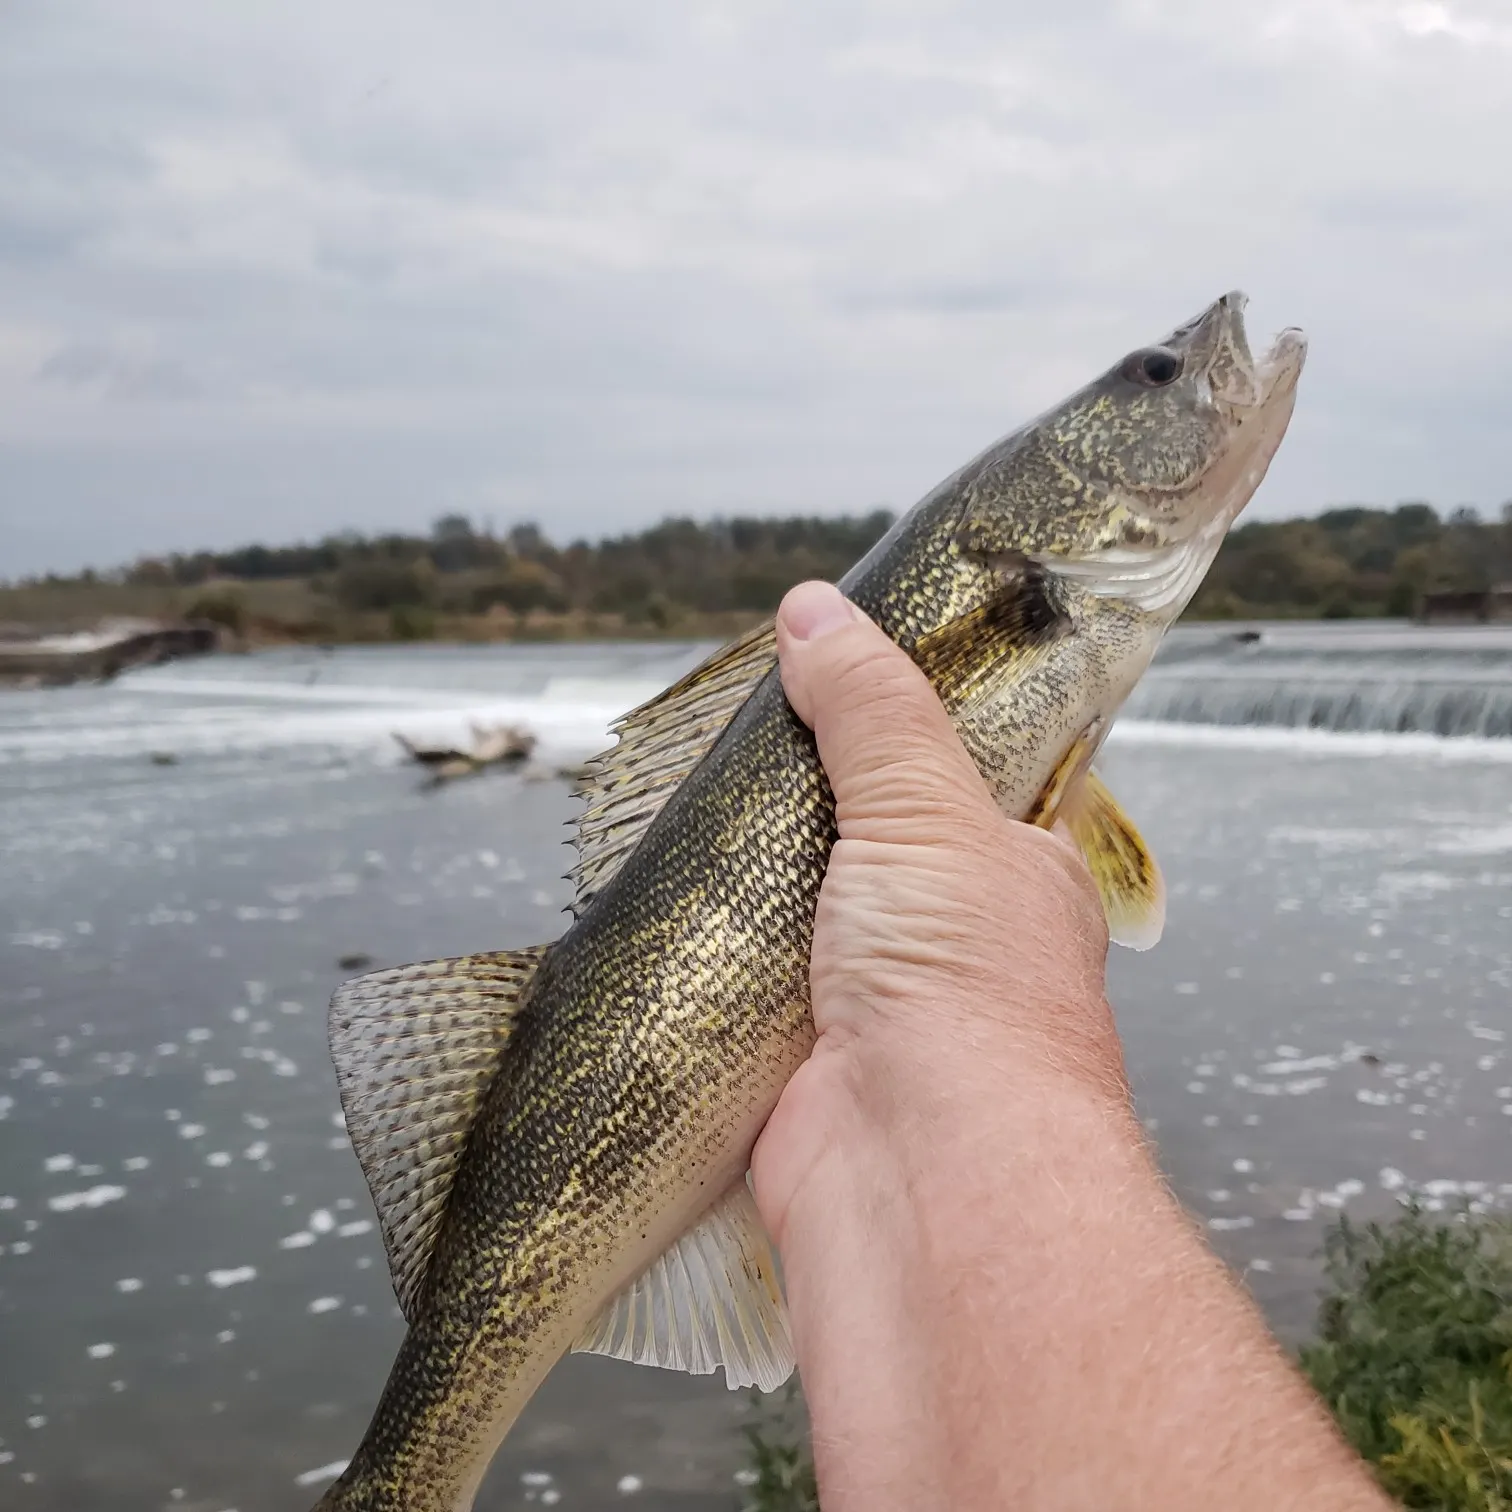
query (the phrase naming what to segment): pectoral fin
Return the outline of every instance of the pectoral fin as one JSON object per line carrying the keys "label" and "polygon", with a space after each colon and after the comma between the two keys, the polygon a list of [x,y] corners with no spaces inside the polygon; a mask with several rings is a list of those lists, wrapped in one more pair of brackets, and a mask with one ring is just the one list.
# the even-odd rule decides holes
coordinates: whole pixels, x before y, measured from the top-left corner
{"label": "pectoral fin", "polygon": [[710,1374],[723,1365],[729,1389],[752,1385],[770,1392],[787,1380],[796,1363],[774,1254],[744,1177],[635,1281],[611,1300],[573,1349],[695,1374]]}
{"label": "pectoral fin", "polygon": [[928,677],[946,707],[957,714],[979,694],[999,684],[1010,668],[1040,655],[1066,630],[1067,622],[1049,580],[1035,571],[1020,571],[1007,578],[993,596],[939,628],[920,637],[910,650],[914,659]]}

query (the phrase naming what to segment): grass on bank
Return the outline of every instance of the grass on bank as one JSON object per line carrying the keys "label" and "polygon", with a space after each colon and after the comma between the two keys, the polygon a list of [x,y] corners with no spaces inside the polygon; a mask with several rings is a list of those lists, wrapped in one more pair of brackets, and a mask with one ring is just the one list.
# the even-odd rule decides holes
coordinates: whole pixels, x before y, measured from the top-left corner
{"label": "grass on bank", "polygon": [[[1392,1223],[1357,1225],[1342,1216],[1325,1237],[1326,1289],[1319,1308],[1315,1340],[1301,1351],[1300,1366],[1332,1410],[1344,1434],[1375,1470],[1384,1488],[1406,1508],[1448,1512],[1512,1512],[1512,1218],[1464,1213],[1440,1220],[1409,1203]],[[816,1512],[819,1506],[800,1402],[792,1393],[758,1400],[750,1428],[746,1512]]]}

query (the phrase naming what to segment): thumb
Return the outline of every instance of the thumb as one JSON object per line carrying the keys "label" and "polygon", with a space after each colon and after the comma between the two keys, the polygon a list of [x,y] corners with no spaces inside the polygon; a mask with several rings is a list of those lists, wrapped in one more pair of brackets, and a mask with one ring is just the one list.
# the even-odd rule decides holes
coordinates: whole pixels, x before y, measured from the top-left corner
{"label": "thumb", "polygon": [[819,755],[835,797],[841,837],[895,842],[930,841],[958,828],[979,829],[986,810],[997,820],[997,809],[929,681],[907,654],[833,586],[814,580],[795,587],[784,598],[775,621],[783,689],[798,716],[814,730]]}

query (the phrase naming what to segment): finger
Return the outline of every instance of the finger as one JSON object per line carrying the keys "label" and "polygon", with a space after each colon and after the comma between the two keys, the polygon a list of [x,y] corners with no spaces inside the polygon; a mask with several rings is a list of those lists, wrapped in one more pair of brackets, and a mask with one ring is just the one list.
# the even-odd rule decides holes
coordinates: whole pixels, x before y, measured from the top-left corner
{"label": "finger", "polygon": [[777,614],[777,643],[784,689],[797,714],[814,730],[820,757],[835,795],[841,836],[896,841],[940,839],[939,825],[980,824],[985,810],[997,815],[987,790],[928,680],[907,654],[830,584],[809,581],[788,592]]}

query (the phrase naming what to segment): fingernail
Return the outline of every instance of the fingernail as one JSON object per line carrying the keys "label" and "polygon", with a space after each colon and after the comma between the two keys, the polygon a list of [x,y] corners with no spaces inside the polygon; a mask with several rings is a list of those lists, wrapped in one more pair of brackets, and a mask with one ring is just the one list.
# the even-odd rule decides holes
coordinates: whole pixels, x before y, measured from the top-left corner
{"label": "fingernail", "polygon": [[856,615],[848,600],[833,585],[814,581],[798,585],[785,596],[780,611],[781,621],[791,637],[799,641],[814,640],[855,621]]}

